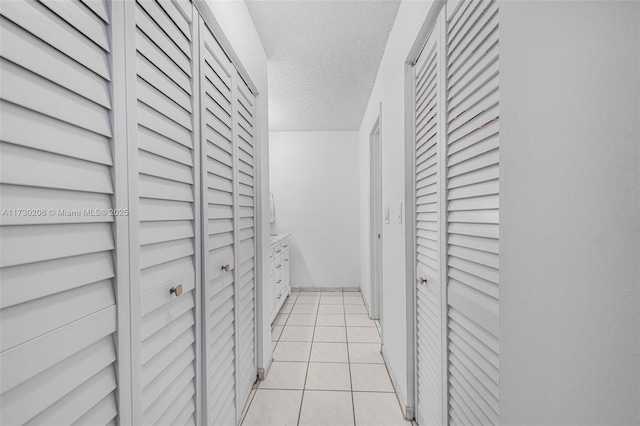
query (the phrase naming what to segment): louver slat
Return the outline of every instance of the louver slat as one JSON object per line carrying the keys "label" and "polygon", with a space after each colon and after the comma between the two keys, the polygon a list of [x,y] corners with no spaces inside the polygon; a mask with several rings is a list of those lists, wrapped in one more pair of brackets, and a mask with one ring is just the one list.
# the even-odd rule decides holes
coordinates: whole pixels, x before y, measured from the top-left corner
{"label": "louver slat", "polygon": [[[191,60],[196,48],[191,41],[193,26],[190,13],[186,14],[171,2],[160,3],[150,0],[138,0],[131,8],[135,15],[136,35],[130,42],[135,44],[135,82],[137,127],[135,136],[138,146],[136,162],[138,174],[137,191],[139,206],[139,248],[140,284],[140,331],[141,411],[143,424],[171,424],[179,418],[182,425],[195,422],[195,388],[196,362],[195,343],[196,325],[195,292],[196,280],[195,259],[196,207],[194,135],[193,130],[195,101],[193,95],[193,64]],[[183,292],[178,298],[169,289],[181,284]]]}
{"label": "louver slat", "polygon": [[499,274],[499,186],[498,6],[494,1],[478,1],[463,1],[449,17],[447,54],[448,124],[447,186],[448,190],[448,264],[449,396],[449,419],[452,424],[498,424],[498,393]]}
{"label": "louver slat", "polygon": [[0,328],[1,424],[37,423],[42,424],[109,424],[117,421],[116,388],[116,313],[113,217],[76,214],[83,209],[113,209],[113,130],[110,118],[112,102],[110,27],[107,2],[95,0],[92,6],[100,16],[79,2],[61,1],[13,1],[4,3],[1,9],[0,35],[2,39],[1,120],[3,124],[0,145],[0,202],[5,209],[45,209],[45,216],[8,216],[2,218]]}

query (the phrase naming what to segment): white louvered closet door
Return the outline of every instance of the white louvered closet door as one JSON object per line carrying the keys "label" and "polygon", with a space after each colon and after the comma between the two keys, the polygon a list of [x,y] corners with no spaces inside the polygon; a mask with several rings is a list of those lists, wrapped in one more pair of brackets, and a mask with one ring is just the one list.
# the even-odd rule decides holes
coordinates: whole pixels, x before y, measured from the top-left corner
{"label": "white louvered closet door", "polygon": [[238,74],[236,74],[236,121],[237,147],[236,151],[238,207],[238,270],[236,275],[238,282],[238,335],[237,340],[239,345],[238,372],[238,410],[242,410],[249,396],[253,384],[257,377],[256,355],[255,310],[255,256],[256,252],[255,239],[255,200],[254,196],[255,186],[254,171],[255,97]]}
{"label": "white louvered closet door", "polygon": [[2,408],[0,418],[1,424],[114,424],[118,422],[117,401],[115,263],[115,218],[107,211],[115,207],[114,160],[114,131],[112,123],[113,93],[111,7],[104,1],[52,1],[4,1],[0,6],[1,72],[1,199],[3,214],[1,218],[1,334],[0,351]]}
{"label": "white louvered closet door", "polygon": [[138,0],[128,4],[127,16],[135,18],[135,24],[127,28],[133,31],[126,40],[136,47],[128,54],[135,55],[129,69],[133,71],[129,76],[135,96],[130,119],[134,125],[129,134],[129,145],[138,149],[132,152],[131,203],[139,208],[132,217],[132,252],[139,263],[132,277],[134,311],[139,308],[139,315],[134,315],[134,339],[139,341],[139,347],[134,347],[134,373],[140,374],[134,386],[134,406],[137,410],[134,421],[147,425],[179,425],[196,423],[196,351],[197,321],[196,297],[198,249],[196,213],[199,208],[197,108],[197,65],[193,57],[197,53],[193,17],[194,9],[188,1],[152,0]]}
{"label": "white louvered closet door", "polygon": [[204,251],[205,255],[204,302],[206,406],[207,425],[236,425],[236,328],[235,237],[236,225],[235,156],[233,121],[234,112],[233,85],[235,70],[205,24],[200,21],[200,68],[202,79],[201,121],[202,135],[203,205]]}
{"label": "white louvered closet door", "polygon": [[441,103],[441,68],[439,30],[438,24],[428,40],[414,68],[416,109],[415,114],[415,142],[416,238],[416,305],[417,334],[416,338],[417,360],[417,401],[416,420],[421,425],[439,425],[443,423],[442,380],[442,292],[440,244],[442,239],[441,224],[441,162],[440,157],[442,148],[441,115],[439,110]]}
{"label": "white louvered closet door", "polygon": [[448,211],[448,271],[449,419],[451,424],[465,424],[482,425],[498,423],[499,379],[499,315],[499,155],[498,52],[498,7],[495,1],[465,1],[453,7],[447,4],[447,88],[448,140],[447,169]]}

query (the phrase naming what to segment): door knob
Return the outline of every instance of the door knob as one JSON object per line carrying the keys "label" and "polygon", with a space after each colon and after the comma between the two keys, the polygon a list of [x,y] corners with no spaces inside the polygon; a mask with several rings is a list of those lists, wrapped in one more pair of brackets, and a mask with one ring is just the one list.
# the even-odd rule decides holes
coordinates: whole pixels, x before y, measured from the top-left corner
{"label": "door knob", "polygon": [[178,298],[183,292],[183,287],[181,283],[180,285],[173,287],[170,289],[170,293],[175,294]]}
{"label": "door knob", "polygon": [[220,268],[225,272],[229,272],[230,270],[230,265],[228,264],[224,265]]}
{"label": "door knob", "polygon": [[419,284],[423,285],[426,284],[427,284],[427,279],[421,277],[419,280]]}

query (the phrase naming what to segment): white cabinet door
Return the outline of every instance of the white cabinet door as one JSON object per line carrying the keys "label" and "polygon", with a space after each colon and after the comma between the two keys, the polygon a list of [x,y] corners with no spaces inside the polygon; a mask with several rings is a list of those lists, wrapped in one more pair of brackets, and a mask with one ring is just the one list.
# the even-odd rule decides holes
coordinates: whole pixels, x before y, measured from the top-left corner
{"label": "white cabinet door", "polygon": [[1,201],[3,212],[1,223],[0,373],[2,406],[0,420],[1,424],[114,424],[118,423],[116,346],[117,334],[115,219],[108,211],[116,206],[114,152],[120,149],[115,147],[111,117],[113,108],[112,31],[110,8],[104,1],[85,2],[58,0],[54,1],[6,1],[0,7],[1,73]]}
{"label": "white cabinet door", "polygon": [[236,319],[235,244],[236,224],[235,155],[233,139],[233,80],[236,71],[202,20],[200,26],[200,53],[201,85],[203,93],[201,107],[203,190],[204,197],[203,212],[205,274],[204,283],[205,317],[204,322],[205,340],[206,414],[206,423],[210,425],[236,425]]}
{"label": "white cabinet door", "polygon": [[420,425],[438,425],[443,423],[442,378],[442,307],[441,273],[442,209],[441,197],[442,167],[440,157],[442,148],[441,115],[441,53],[438,24],[426,44],[414,69],[415,85],[415,173],[416,221],[415,226],[416,240],[416,326],[417,394],[416,419]]}
{"label": "white cabinet door", "polygon": [[499,380],[499,326],[499,162],[498,7],[495,1],[464,1],[454,8],[447,4],[447,137],[448,147],[447,154],[448,274],[447,297],[448,303],[449,419],[452,424],[498,424]]}
{"label": "white cabinet door", "polygon": [[197,180],[198,173],[196,110],[197,106],[196,73],[198,62],[193,60],[198,51],[194,39],[193,8],[188,4],[166,1],[139,0],[127,3],[127,18],[136,20],[127,27],[128,59],[128,89],[133,99],[129,102],[130,190],[132,211],[131,222],[132,284],[134,358],[134,423],[151,424],[192,424],[196,422],[196,284],[196,262],[199,255],[196,242],[198,201]]}
{"label": "white cabinet door", "polygon": [[238,345],[238,407],[239,413],[243,409],[257,376],[256,351],[256,320],[255,297],[256,292],[255,259],[256,255],[255,234],[255,148],[255,97],[237,73],[235,82],[237,90],[234,95],[235,102],[236,166],[238,210],[237,214],[238,222],[238,269],[236,274],[237,286],[238,335],[237,339]]}

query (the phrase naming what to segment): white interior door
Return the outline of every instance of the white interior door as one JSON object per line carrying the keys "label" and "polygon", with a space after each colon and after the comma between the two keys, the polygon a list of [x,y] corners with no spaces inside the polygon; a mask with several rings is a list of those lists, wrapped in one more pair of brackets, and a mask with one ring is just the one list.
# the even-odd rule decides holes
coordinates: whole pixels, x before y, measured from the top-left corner
{"label": "white interior door", "polygon": [[439,425],[444,423],[442,389],[442,286],[441,246],[442,238],[442,165],[440,157],[442,148],[441,115],[441,62],[439,28],[439,23],[430,35],[414,68],[415,84],[415,197],[416,270],[416,315],[417,395],[416,418],[419,425]]}
{"label": "white interior door", "polygon": [[238,269],[236,275],[236,280],[238,284],[237,298],[238,314],[238,402],[238,413],[240,414],[249,396],[252,387],[257,378],[256,349],[256,287],[255,262],[256,256],[255,233],[255,126],[255,97],[237,72],[235,82],[237,88],[235,95],[236,169],[237,195],[238,202],[237,219]]}
{"label": "white interior door", "polygon": [[449,420],[451,424],[498,424],[499,398],[499,130],[498,6],[495,1],[465,1],[452,5],[447,4],[447,150],[448,277],[447,292],[448,310]]}
{"label": "white interior door", "polygon": [[233,84],[235,69],[202,20],[200,26],[200,64],[203,95],[201,104],[202,134],[203,195],[205,202],[203,208],[204,248],[205,364],[207,425],[237,424],[236,399],[236,376],[237,372],[236,339],[237,320],[236,315],[236,232],[237,228],[236,213],[236,192],[234,130],[233,119],[234,115]]}
{"label": "white interior door", "polygon": [[130,134],[130,188],[132,211],[131,253],[137,264],[133,268],[132,284],[134,297],[133,335],[139,346],[134,346],[135,410],[134,423],[151,424],[196,424],[196,395],[197,383],[196,351],[197,320],[196,297],[198,249],[196,216],[198,211],[198,139],[196,123],[197,91],[197,67],[193,16],[194,10],[189,2],[138,0],[127,4],[127,18],[136,20],[128,27],[127,41],[130,45],[128,68],[131,96],[136,98],[129,102]]}
{"label": "white interior door", "polygon": [[0,6],[1,73],[1,202],[2,206],[1,229],[0,367],[2,408],[0,418],[1,424],[118,424],[117,308],[116,299],[116,271],[123,265],[116,265],[116,222],[122,222],[108,211],[116,206],[114,151],[120,151],[113,139],[114,78],[112,52],[112,8],[104,1],[6,1]]}

